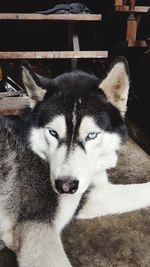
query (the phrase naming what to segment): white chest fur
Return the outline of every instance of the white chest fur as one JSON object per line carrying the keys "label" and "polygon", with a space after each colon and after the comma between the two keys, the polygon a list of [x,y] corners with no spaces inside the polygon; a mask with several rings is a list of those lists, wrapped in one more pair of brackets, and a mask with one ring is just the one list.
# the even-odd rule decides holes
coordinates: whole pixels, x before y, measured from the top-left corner
{"label": "white chest fur", "polygon": [[83,194],[64,194],[59,196],[59,202],[58,207],[56,212],[56,216],[53,224],[54,228],[59,232],[69,223],[73,216],[77,208],[82,195]]}

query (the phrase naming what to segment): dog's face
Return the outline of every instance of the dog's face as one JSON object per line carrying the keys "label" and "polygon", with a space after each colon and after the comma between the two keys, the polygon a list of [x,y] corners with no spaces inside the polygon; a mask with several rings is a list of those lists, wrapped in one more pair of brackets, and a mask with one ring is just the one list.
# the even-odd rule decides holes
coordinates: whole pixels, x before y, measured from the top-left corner
{"label": "dog's face", "polygon": [[32,125],[30,132],[30,141],[33,151],[49,163],[50,167],[50,177],[53,188],[57,193],[82,193],[86,191],[89,186],[95,183],[96,179],[101,179],[100,172],[115,166],[117,159],[117,152],[126,135],[126,129],[123,122],[123,117],[125,112],[129,85],[128,73],[126,63],[122,58],[113,64],[106,78],[101,83],[97,78],[82,72],[77,72],[67,73],[52,80],[46,80],[45,86],[42,84],[44,80],[32,72],[29,67],[23,67],[23,79],[26,89],[31,100],[32,109],[31,116]]}

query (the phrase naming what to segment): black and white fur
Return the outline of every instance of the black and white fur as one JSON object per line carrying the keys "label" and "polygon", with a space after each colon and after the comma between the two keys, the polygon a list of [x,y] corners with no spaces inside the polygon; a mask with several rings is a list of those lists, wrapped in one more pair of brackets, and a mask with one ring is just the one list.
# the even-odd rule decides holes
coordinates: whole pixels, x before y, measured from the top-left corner
{"label": "black and white fur", "polygon": [[31,110],[24,118],[8,117],[0,117],[0,124],[0,237],[9,248],[16,252],[18,261],[20,267],[67,267],[72,266],[64,251],[60,237],[62,229],[75,217],[81,219],[98,217],[109,214],[127,212],[149,206],[150,202],[150,183],[126,185],[114,185],[109,182],[106,170],[116,166],[118,152],[127,135],[123,120],[125,113],[129,87],[128,65],[125,59],[119,58],[112,65],[105,79],[101,81],[95,77],[80,71],[63,74],[52,80],[40,76],[34,73],[29,65],[23,65],[22,70],[23,81],[30,100]]}

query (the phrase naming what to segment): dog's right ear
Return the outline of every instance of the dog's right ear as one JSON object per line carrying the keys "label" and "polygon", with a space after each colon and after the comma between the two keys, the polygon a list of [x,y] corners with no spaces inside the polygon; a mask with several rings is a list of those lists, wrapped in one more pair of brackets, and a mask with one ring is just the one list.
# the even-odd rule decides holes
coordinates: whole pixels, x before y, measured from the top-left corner
{"label": "dog's right ear", "polygon": [[38,102],[43,100],[46,93],[46,89],[42,84],[42,77],[38,75],[33,71],[31,66],[30,65],[27,61],[23,61],[22,66],[22,80],[26,91],[28,96],[29,96],[30,100],[30,107],[33,108],[35,107]]}
{"label": "dog's right ear", "polygon": [[128,64],[125,58],[123,57],[118,57],[111,65],[110,69],[105,79],[101,82],[100,87],[107,97],[108,101],[112,104],[119,110],[123,118],[125,115],[127,105],[128,93],[130,85],[130,81]]}

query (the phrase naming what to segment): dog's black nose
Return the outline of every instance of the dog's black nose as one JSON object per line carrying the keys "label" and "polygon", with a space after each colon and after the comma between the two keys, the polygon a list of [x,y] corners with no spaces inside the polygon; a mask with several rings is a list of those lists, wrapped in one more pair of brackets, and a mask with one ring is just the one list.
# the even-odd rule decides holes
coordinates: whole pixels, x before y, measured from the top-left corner
{"label": "dog's black nose", "polygon": [[68,193],[73,194],[77,191],[79,183],[79,181],[75,179],[67,178],[67,179],[62,177],[62,178],[57,179],[55,182],[55,186],[58,192],[62,194],[64,193]]}

